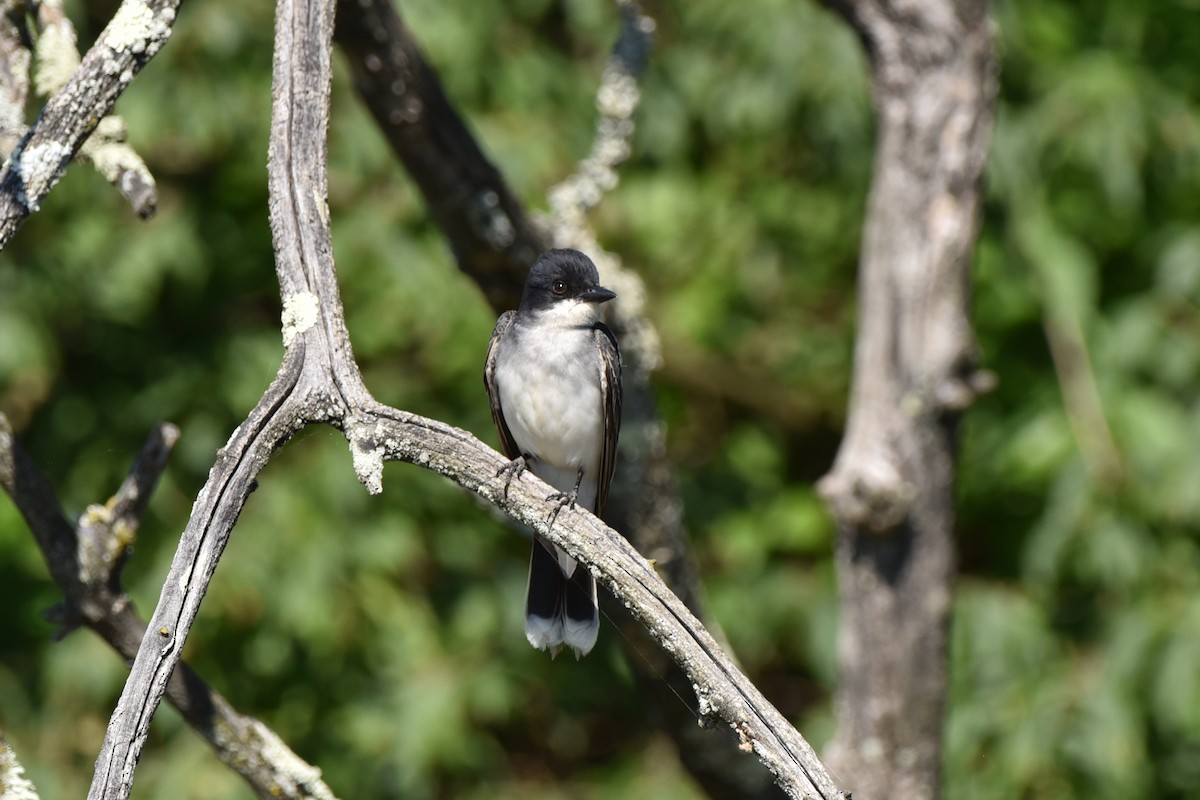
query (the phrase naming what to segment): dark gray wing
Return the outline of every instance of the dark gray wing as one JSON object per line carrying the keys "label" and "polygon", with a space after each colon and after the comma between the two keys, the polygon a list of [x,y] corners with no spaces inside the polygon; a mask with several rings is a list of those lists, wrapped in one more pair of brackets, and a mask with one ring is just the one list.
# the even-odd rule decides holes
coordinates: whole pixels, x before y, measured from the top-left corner
{"label": "dark gray wing", "polygon": [[600,472],[594,514],[601,517],[605,506],[609,487],[614,471],[622,408],[621,363],[617,342],[610,329],[602,323],[597,323],[595,330],[595,339],[602,366],[601,370],[602,392],[604,407],[604,442],[601,458]]}
{"label": "dark gray wing", "polygon": [[516,312],[511,310],[503,313],[497,321],[489,342],[485,364],[484,383],[489,397],[491,413],[501,440],[501,449],[508,458],[514,459],[522,455],[504,419],[498,387],[495,378],[497,345],[513,324]]}

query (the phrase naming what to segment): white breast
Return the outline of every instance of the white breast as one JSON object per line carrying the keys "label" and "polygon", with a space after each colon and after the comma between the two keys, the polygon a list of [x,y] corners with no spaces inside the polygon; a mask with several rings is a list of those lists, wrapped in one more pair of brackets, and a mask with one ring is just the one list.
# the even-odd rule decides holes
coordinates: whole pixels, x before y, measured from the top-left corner
{"label": "white breast", "polygon": [[586,507],[593,507],[604,435],[604,410],[601,388],[601,365],[591,330],[576,325],[542,325],[510,329],[510,339],[496,369],[495,378],[506,423],[521,451],[534,456],[531,471],[561,491],[571,491],[581,468],[585,475],[577,502]]}

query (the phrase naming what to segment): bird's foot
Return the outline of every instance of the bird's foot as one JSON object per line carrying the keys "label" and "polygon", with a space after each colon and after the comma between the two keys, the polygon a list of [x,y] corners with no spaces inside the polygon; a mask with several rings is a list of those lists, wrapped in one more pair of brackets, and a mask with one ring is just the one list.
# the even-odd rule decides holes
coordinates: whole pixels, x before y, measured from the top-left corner
{"label": "bird's foot", "polygon": [[582,469],[578,475],[577,479],[573,488],[570,492],[556,492],[551,494],[546,497],[546,501],[554,501],[556,506],[549,519],[550,525],[552,526],[563,509],[567,507],[575,507],[583,475]]}
{"label": "bird's foot", "polygon": [[519,456],[497,470],[495,477],[506,476],[503,495],[506,500],[511,482],[515,479],[518,479],[527,467],[525,456]]}
{"label": "bird's foot", "polygon": [[550,515],[549,521],[552,526],[563,509],[569,507],[575,507],[578,491],[577,489],[570,492],[556,492],[546,496],[545,501],[552,501],[556,503],[554,511]]}

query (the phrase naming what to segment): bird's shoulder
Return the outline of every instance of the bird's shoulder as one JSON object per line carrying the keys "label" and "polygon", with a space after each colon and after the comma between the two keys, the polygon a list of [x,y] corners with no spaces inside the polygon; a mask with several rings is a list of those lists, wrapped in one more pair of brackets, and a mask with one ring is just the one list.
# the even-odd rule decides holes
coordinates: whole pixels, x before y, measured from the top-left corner
{"label": "bird's shoulder", "polygon": [[502,337],[505,333],[511,329],[517,318],[517,311],[513,310],[509,310],[502,313],[498,318],[491,335],[490,342],[494,343],[498,337]]}
{"label": "bird's shoulder", "polygon": [[619,346],[616,337],[610,328],[603,322],[597,321],[591,327],[593,337],[601,348],[611,351],[619,356]]}

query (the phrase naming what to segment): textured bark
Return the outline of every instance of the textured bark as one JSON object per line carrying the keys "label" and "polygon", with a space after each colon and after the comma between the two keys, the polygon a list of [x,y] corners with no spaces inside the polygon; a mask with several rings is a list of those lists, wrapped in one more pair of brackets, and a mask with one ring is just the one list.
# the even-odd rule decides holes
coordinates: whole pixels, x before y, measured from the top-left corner
{"label": "textured bark", "polygon": [[692,615],[621,536],[587,512],[571,508],[551,518],[556,506],[545,499],[552,489],[529,473],[508,487],[499,472],[507,460],[463,430],[378,404],[367,392],[352,355],[341,306],[332,257],[325,167],[333,0],[280,0],[277,6],[271,141],[269,151],[270,214],[283,307],[284,359],[272,384],[220,453],[194,505],[154,613],[108,727],[89,798],[126,798],[154,711],[165,690],[224,546],[257,475],[275,450],[299,429],[314,422],[332,423],[348,437],[357,475],[372,494],[380,492],[384,459],[399,459],[432,469],[491,502],[577,558],[633,610],[696,686],[702,717],[724,719],[737,732],[745,749],[755,751],[791,797],[842,797],[806,742],[746,679]]}
{"label": "textured bark", "polygon": [[869,200],[859,275],[859,325],[848,428],[833,468],[820,485],[840,530],[836,554],[840,589],[839,682],[835,705],[837,732],[827,752],[832,768],[845,779],[856,800],[938,798],[948,636],[954,573],[953,529],[957,423],[961,414],[991,379],[976,369],[976,350],[969,320],[968,270],[978,226],[981,179],[985,165],[995,91],[995,55],[993,33],[984,0],[842,0],[832,3],[859,32],[869,55],[878,126],[874,181]]}

